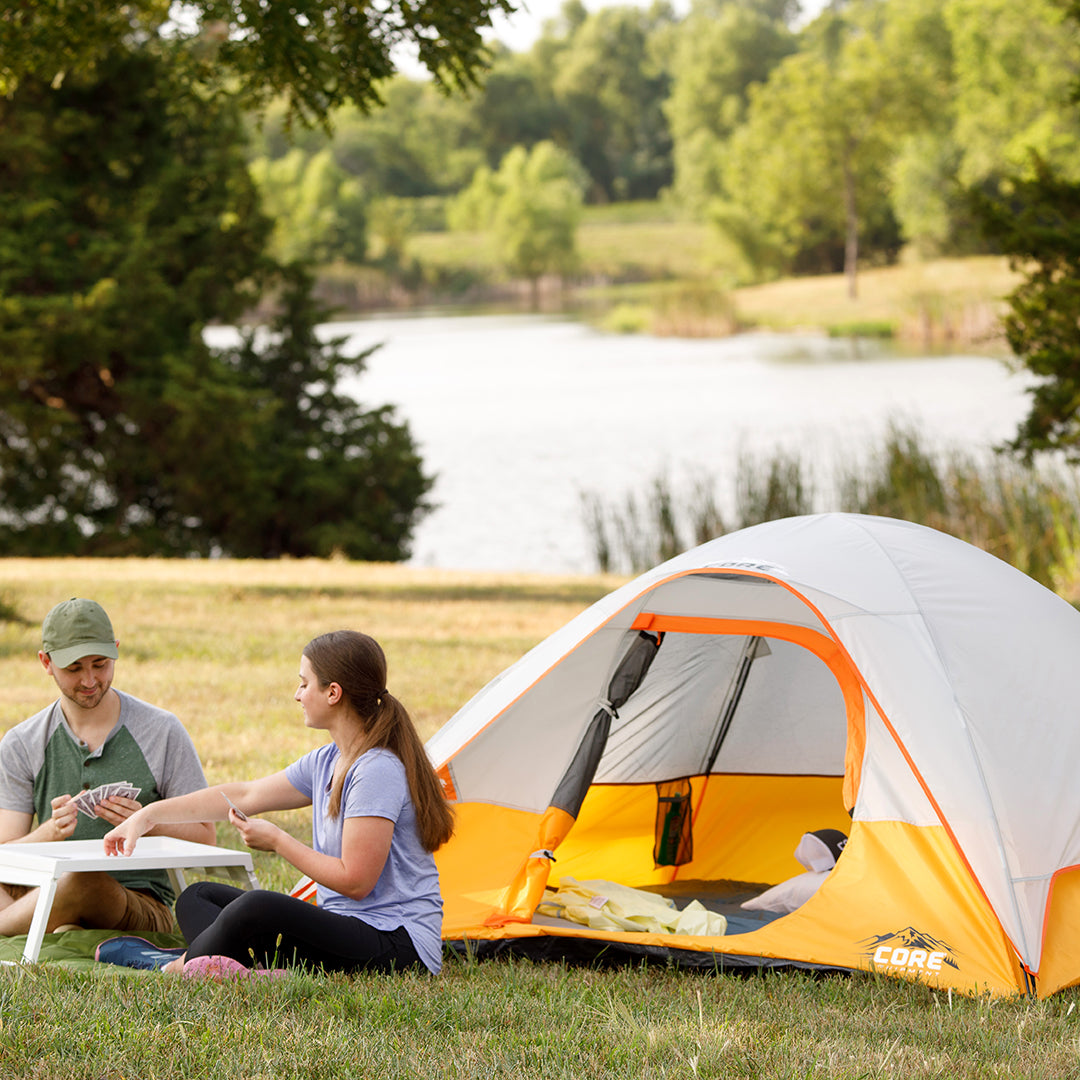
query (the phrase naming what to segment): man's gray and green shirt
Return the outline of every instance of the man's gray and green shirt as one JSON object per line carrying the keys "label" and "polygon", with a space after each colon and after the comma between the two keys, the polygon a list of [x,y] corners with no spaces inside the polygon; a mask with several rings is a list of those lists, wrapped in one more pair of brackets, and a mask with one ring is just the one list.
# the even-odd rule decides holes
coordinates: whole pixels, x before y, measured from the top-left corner
{"label": "man's gray and green shirt", "polygon": [[[93,789],[103,783],[128,781],[141,790],[137,800],[144,805],[206,787],[205,777],[191,738],[175,715],[117,690],[121,705],[119,721],[102,745],[94,752],[77,739],[66,722],[59,700],[8,731],[0,742],[0,808],[34,814],[40,824],[51,817],[51,800],[59,795]],[[170,906],[175,896],[165,871],[114,872],[112,876],[128,888],[148,891]],[[79,813],[73,840],[101,838],[113,827],[102,819]]]}

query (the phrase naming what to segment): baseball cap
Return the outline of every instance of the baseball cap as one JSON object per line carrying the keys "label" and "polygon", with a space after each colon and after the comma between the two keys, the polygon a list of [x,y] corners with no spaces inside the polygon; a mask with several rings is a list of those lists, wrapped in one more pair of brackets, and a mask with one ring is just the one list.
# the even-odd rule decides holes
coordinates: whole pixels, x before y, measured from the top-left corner
{"label": "baseball cap", "polygon": [[86,656],[101,656],[117,659],[118,652],[111,622],[103,608],[93,600],[73,598],[56,605],[46,616],[42,626],[42,650],[49,655],[53,664],[63,668]]}

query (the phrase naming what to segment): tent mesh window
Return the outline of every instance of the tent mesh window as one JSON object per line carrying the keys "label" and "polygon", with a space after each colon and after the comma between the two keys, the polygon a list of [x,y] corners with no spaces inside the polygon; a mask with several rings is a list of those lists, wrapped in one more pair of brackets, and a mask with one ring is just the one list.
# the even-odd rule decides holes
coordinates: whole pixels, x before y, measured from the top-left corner
{"label": "tent mesh window", "polygon": [[690,862],[693,856],[692,817],[691,819],[692,794],[690,780],[680,780],[657,783],[657,808],[654,849],[654,861],[657,866],[677,866]]}

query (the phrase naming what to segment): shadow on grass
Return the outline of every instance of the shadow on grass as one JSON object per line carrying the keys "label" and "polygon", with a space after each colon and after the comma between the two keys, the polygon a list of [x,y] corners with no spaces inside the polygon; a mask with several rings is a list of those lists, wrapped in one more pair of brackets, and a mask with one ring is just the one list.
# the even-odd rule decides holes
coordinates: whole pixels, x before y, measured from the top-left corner
{"label": "shadow on grass", "polygon": [[495,584],[389,584],[385,586],[350,587],[254,585],[230,588],[230,597],[235,603],[247,600],[315,598],[384,600],[389,598],[426,603],[521,602],[590,604],[606,595],[610,589],[606,585],[585,581],[580,583]]}

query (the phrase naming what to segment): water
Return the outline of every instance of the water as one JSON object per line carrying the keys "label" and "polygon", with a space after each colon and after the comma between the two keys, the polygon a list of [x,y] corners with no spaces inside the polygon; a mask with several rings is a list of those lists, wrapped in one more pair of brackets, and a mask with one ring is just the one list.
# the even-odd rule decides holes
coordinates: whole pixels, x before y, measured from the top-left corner
{"label": "water", "polygon": [[582,492],[599,494],[614,505],[631,493],[642,496],[661,471],[679,488],[706,474],[716,480],[722,507],[729,501],[738,454],[764,454],[778,447],[800,454],[825,488],[839,458],[863,457],[882,437],[890,420],[910,422],[944,445],[981,449],[1009,437],[1026,411],[1025,382],[996,359],[976,356],[901,357],[885,345],[806,335],[748,334],[714,341],[610,335],[559,317],[512,316],[389,317],[334,324],[333,332],[350,335],[350,353],[382,341],[361,377],[342,386],[368,406],[394,403],[419,444],[428,472],[438,476],[432,495],[438,505],[415,532],[412,564],[448,568],[590,573],[597,568],[582,510]]}

